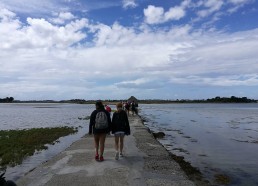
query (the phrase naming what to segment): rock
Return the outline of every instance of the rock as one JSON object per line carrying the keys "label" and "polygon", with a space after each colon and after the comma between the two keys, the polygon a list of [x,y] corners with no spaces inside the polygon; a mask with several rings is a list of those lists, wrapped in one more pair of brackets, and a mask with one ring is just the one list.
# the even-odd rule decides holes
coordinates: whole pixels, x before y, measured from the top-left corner
{"label": "rock", "polygon": [[162,138],[166,135],[165,134],[164,132],[156,132],[158,133],[153,133],[154,138]]}

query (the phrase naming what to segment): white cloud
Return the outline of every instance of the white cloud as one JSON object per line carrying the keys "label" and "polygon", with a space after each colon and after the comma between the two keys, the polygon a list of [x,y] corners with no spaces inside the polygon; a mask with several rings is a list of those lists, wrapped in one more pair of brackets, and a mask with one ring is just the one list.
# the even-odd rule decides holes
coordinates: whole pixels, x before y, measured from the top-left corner
{"label": "white cloud", "polygon": [[[63,9],[63,10],[66,8],[62,7],[60,9],[60,1],[56,2],[56,3],[50,0],[39,1],[29,0],[24,1],[22,0],[11,0],[13,1],[5,0],[1,0],[0,7],[0,8],[4,8],[3,7],[14,12],[31,13],[44,13],[54,11],[59,11]],[[2,2],[2,6],[1,4]]]}
{"label": "white cloud", "polygon": [[186,13],[185,9],[189,6],[190,6],[191,1],[190,0],[186,0],[182,2],[180,6],[171,7],[166,13],[163,7],[158,7],[151,5],[150,5],[145,9],[144,10],[145,22],[149,24],[158,24],[166,22],[175,20],[179,20],[184,17],[185,17]]}
{"label": "white cloud", "polygon": [[[73,19],[64,25],[55,25],[45,19],[27,18],[27,24],[21,23],[14,13],[5,9],[0,14],[0,98],[13,92],[13,97],[20,99],[40,98],[59,99],[68,99],[76,97],[83,98],[116,98],[128,97],[139,93],[143,95],[151,95],[153,91],[163,90],[163,88],[185,84],[189,85],[220,86],[258,86],[257,78],[258,67],[257,62],[258,56],[257,52],[258,44],[258,29],[233,33],[207,32],[200,30],[195,30],[189,25],[174,27],[169,30],[158,29],[154,30],[146,24],[140,28],[126,27],[116,22],[112,25],[93,23],[84,18],[80,19],[67,14],[60,17]],[[155,16],[148,21],[155,23],[165,18],[164,9],[152,6]],[[86,39],[89,45],[80,42]],[[102,97],[106,92],[110,92],[106,97]],[[89,34],[92,38],[87,40]]]}
{"label": "white cloud", "polygon": [[86,27],[88,23],[87,19],[80,19],[73,21],[69,23],[64,26],[60,26],[60,27],[53,25],[49,22],[44,19],[27,18],[28,25],[24,25],[17,19],[13,16],[8,18],[3,19],[0,23],[0,34],[1,32],[0,38],[1,42],[0,47],[1,49],[5,49],[32,48],[36,48],[55,47],[60,48],[67,47],[78,42],[82,39],[86,37],[85,33],[82,33],[80,30]]}
{"label": "white cloud", "polygon": [[164,9],[161,7],[156,7],[152,5],[150,5],[145,9],[144,10],[144,15],[147,23],[150,24],[160,23],[164,22],[163,16],[164,14]]}
{"label": "white cloud", "polygon": [[6,21],[10,19],[15,17],[16,15],[16,14],[12,12],[7,9],[3,8],[2,10],[1,8],[0,17],[0,18],[4,20],[1,21]]}
{"label": "white cloud", "polygon": [[137,6],[137,2],[136,4],[135,0],[124,0],[122,1],[123,5],[123,8],[135,8]]}
{"label": "white cloud", "polygon": [[144,10],[144,14],[146,23],[151,24],[157,24],[166,22],[172,20],[178,20],[185,16],[185,11],[182,7],[178,7],[180,6],[170,8],[169,11],[165,12],[164,13],[164,9],[161,7],[156,7],[152,5],[150,5],[145,9]]}
{"label": "white cloud", "polygon": [[252,3],[254,0],[228,0],[228,3],[234,5],[228,9],[229,14],[230,13],[233,13],[237,11],[238,9],[242,7],[246,4]]}
{"label": "white cloud", "polygon": [[68,12],[60,12],[57,18],[50,19],[50,21],[56,24],[63,24],[67,21],[73,20],[75,17],[72,13]]}
{"label": "white cloud", "polygon": [[[148,77],[149,78],[143,77],[145,78],[140,78],[135,80],[129,81],[124,81],[114,84],[118,87],[123,88],[129,89],[127,88],[140,89],[157,89],[163,87],[168,82],[166,81],[158,78]],[[153,86],[154,85],[156,86]]]}
{"label": "white cloud", "polygon": [[244,75],[238,74],[240,75],[235,75],[229,76],[231,75],[225,76],[221,76],[210,78],[212,77],[193,76],[185,76],[184,78],[180,77],[174,77],[170,79],[171,83],[189,84],[207,86],[220,86],[225,87],[244,86],[257,86],[258,84],[258,74],[254,74]]}
{"label": "white cloud", "polygon": [[165,21],[170,20],[178,20],[185,16],[186,12],[185,14],[184,8],[183,10],[181,7],[172,7],[174,8],[170,8],[169,11],[164,14],[164,17]]}
{"label": "white cloud", "polygon": [[202,3],[199,3],[199,7],[200,5],[204,6],[204,9],[197,12],[197,14],[198,16],[203,18],[204,17],[208,16],[213,13],[220,10],[224,3],[223,0],[209,0],[205,1],[202,1]]}
{"label": "white cloud", "polygon": [[228,2],[235,4],[243,4],[248,2],[249,1],[250,3],[250,0],[228,0]]}

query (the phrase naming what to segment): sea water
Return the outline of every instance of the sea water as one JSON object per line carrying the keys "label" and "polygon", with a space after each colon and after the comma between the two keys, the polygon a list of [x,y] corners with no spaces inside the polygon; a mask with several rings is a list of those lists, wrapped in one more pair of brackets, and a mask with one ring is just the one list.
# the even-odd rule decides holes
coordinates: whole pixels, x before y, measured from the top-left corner
{"label": "sea water", "polygon": [[74,104],[46,103],[16,103],[6,104],[1,103],[0,106],[0,130],[17,130],[33,128],[58,127],[66,126],[73,127],[77,127],[79,131],[75,134],[66,136],[58,139],[59,142],[54,145],[48,145],[48,149],[36,153],[32,156],[25,159],[22,164],[14,167],[8,167],[5,175],[6,179],[13,180],[17,180],[27,172],[34,168],[43,162],[46,161],[55,155],[59,153],[69,146],[75,141],[79,139],[87,133],[88,133],[89,121],[83,119],[90,115],[95,108],[94,104],[90,105]]}
{"label": "sea water", "polygon": [[[189,162],[201,171],[206,178],[213,182],[215,174],[223,174],[231,177],[231,185],[251,185],[258,185],[258,104],[144,104],[140,104],[140,114],[147,119],[146,125],[153,131],[162,131],[167,135],[160,141],[166,148],[174,154],[185,157],[185,160]],[[27,172],[65,149],[88,132],[88,126],[89,120],[81,120],[87,116],[96,108],[92,105],[48,103],[46,104],[42,103],[38,104],[32,103],[12,103],[10,104],[0,104],[0,130],[21,129],[32,128],[65,126],[78,127],[80,131],[76,134],[63,137],[59,139],[60,143],[48,146],[48,150],[43,150],[24,160],[22,164],[12,168],[8,168],[6,174],[6,178],[15,180],[22,176]]]}
{"label": "sea water", "polygon": [[247,186],[258,186],[258,104],[146,104],[140,106],[140,115],[144,117],[147,121],[145,123],[151,130],[156,132],[161,131],[167,134],[160,141],[169,151],[178,156],[183,156],[187,162],[190,162],[192,166],[199,169],[206,179],[215,185],[215,175],[224,175],[230,178],[230,185]]}

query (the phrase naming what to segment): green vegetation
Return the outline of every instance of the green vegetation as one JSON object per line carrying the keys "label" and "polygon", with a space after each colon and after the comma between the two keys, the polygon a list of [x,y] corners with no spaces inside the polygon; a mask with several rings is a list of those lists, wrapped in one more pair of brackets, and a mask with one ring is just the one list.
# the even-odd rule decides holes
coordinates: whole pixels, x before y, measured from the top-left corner
{"label": "green vegetation", "polygon": [[4,167],[8,165],[10,166],[14,166],[22,163],[23,159],[29,156],[33,155],[36,150],[38,151],[49,148],[45,144],[52,144],[56,143],[59,138],[71,134],[75,133],[79,130],[77,128],[67,127],[57,127],[53,128],[38,128],[19,130],[0,130],[0,167]]}

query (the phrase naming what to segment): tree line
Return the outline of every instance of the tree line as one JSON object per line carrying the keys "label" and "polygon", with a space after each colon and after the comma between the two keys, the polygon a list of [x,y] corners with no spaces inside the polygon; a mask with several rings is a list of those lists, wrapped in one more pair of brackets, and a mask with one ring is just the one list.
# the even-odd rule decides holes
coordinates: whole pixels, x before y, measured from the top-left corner
{"label": "tree line", "polygon": [[217,103],[215,102],[228,103],[249,103],[256,102],[256,101],[252,99],[248,99],[247,97],[239,97],[231,96],[230,98],[224,97],[220,98],[222,97],[217,96],[217,97],[211,99],[207,99],[208,102],[213,102]]}
{"label": "tree line", "polygon": [[187,99],[183,99],[179,100],[180,99],[174,100],[161,100],[157,99],[147,100],[139,100],[140,103],[174,103],[254,103],[258,102],[258,101],[253,99],[249,99],[246,97],[237,97],[233,96],[229,97],[220,97],[219,96],[212,98],[208,99],[194,100]]}
{"label": "tree line", "polygon": [[0,103],[10,103],[14,101],[14,98],[12,97],[5,97],[7,98],[3,98],[1,99],[0,97]]}
{"label": "tree line", "polygon": [[[246,97],[237,97],[233,96],[229,97],[220,97],[218,96],[213,98],[207,99],[196,100],[184,99],[178,100],[180,99],[174,100],[154,99],[138,99],[140,100],[135,99],[141,104],[149,104],[154,103],[158,104],[167,103],[255,103],[257,102],[258,104],[258,100],[250,99]],[[19,102],[34,103],[34,102],[41,103],[66,103],[85,104],[93,104],[97,101],[95,100],[73,99],[69,100],[53,101],[55,100],[38,100],[22,101],[16,100],[14,101],[14,98],[12,97],[5,97],[7,98],[0,99],[0,103],[8,103],[15,102],[19,103]],[[122,100],[114,100],[109,99],[107,100],[101,100],[104,102],[111,103],[115,103],[127,100],[128,99]]]}

